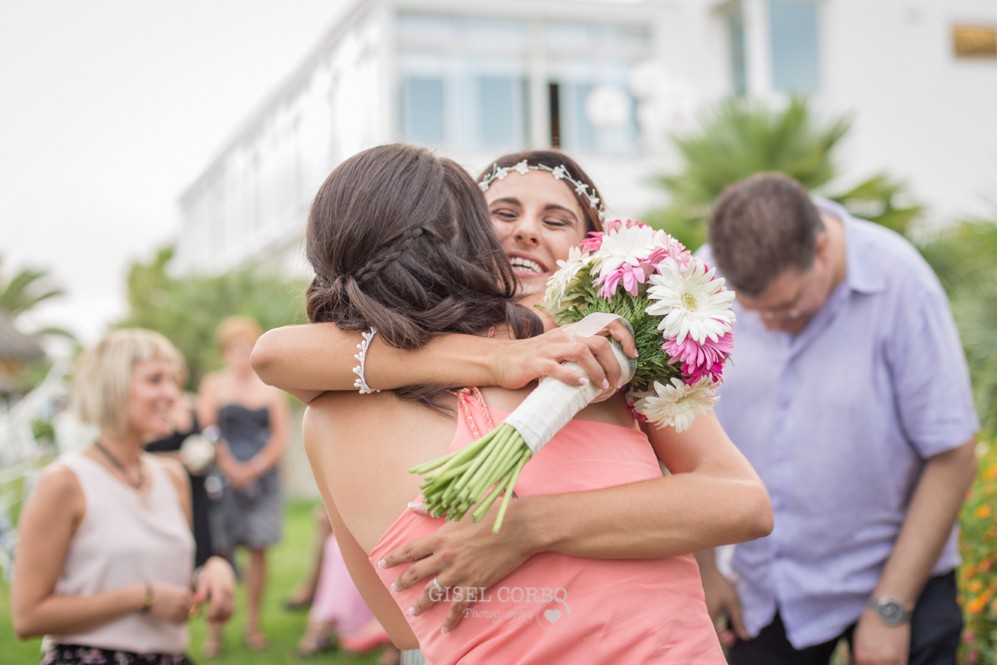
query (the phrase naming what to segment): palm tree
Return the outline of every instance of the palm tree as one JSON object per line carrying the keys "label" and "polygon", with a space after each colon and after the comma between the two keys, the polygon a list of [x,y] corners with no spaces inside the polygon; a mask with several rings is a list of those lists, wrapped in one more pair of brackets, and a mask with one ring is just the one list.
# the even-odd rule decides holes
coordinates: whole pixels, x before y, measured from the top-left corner
{"label": "palm tree", "polygon": [[[696,249],[705,239],[705,222],[712,203],[726,186],[753,174],[765,171],[780,171],[796,179],[809,190],[825,193],[840,176],[834,161],[834,152],[849,130],[850,121],[845,117],[832,118],[822,123],[814,116],[805,98],[795,97],[782,111],[742,98],[725,100],[706,112],[698,131],[682,137],[673,137],[674,144],[683,161],[682,169],[676,173],[657,177],[657,181],[668,192],[670,201],[667,207],[652,212],[644,218],[653,225],[667,230],[691,248]],[[861,217],[882,223],[902,233],[921,209],[918,205],[903,205],[904,188],[885,174],[877,174],[844,192],[826,195]]]}
{"label": "palm tree", "polygon": [[[0,314],[4,315],[13,326],[22,315],[33,310],[46,301],[65,295],[65,291],[59,287],[50,285],[47,271],[30,268],[22,268],[7,280],[0,269]],[[31,337],[38,338],[55,335],[64,337],[75,342],[75,336],[67,330],[59,327],[46,327],[25,333]],[[3,258],[0,254],[0,268],[2,268]]]}

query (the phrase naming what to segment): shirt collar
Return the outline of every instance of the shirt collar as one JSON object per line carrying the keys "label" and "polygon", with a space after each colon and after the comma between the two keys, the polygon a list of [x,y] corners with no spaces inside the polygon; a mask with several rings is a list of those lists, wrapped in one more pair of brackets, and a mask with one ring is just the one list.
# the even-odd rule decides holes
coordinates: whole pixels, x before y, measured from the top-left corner
{"label": "shirt collar", "polygon": [[845,237],[846,255],[846,269],[845,282],[850,290],[862,293],[877,293],[885,288],[886,282],[878,260],[874,255],[868,237],[870,229],[866,225],[872,224],[855,219],[839,204],[825,199],[815,198],[814,202],[820,214],[833,216],[842,222]]}

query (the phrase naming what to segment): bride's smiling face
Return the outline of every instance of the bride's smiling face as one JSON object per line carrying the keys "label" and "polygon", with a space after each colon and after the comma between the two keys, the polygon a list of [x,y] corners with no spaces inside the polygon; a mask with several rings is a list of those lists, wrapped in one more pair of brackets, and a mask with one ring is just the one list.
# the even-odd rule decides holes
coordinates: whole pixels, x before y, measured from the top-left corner
{"label": "bride's smiling face", "polygon": [[543,295],[548,277],[557,269],[556,261],[566,259],[570,248],[579,245],[586,235],[586,221],[578,200],[568,185],[546,172],[532,170],[523,175],[513,172],[501,180],[494,181],[485,193],[489,214],[502,247],[512,264],[514,273],[521,285],[521,295],[525,297]]}

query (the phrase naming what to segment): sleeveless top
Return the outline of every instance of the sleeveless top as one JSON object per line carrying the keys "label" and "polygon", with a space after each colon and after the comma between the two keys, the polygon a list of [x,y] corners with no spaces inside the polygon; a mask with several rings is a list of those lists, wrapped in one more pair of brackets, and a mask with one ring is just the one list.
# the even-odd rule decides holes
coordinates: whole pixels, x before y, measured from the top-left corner
{"label": "sleeveless top", "polygon": [[[429,663],[508,663],[545,665],[556,662],[603,664],[666,663],[670,665],[725,665],[725,660],[707,610],[698,567],[692,554],[653,560],[614,560],[586,559],[548,552],[530,558],[527,562],[496,585],[483,589],[451,589],[450,593],[472,594],[475,601],[465,612],[461,623],[450,634],[439,631],[450,605],[440,601],[418,617],[406,613],[426,587],[422,584],[392,594],[416,635]],[[520,496],[588,490],[661,477],[657,459],[643,432],[596,421],[572,420],[524,467],[514,490]],[[404,571],[397,568],[385,570],[375,565],[384,555],[410,542],[429,536],[443,521],[405,510],[372,548],[369,558],[386,587]],[[457,429],[449,450],[456,450],[476,440],[490,422],[489,411],[499,423],[505,414],[484,404],[479,392],[460,392],[458,409],[469,417],[458,419]]]}
{"label": "sleeveless top", "polygon": [[[148,454],[142,454],[143,467],[149,479],[148,495],[144,496],[112,474],[109,470],[80,452],[73,452],[56,461],[74,473],[82,490],[85,504],[84,515],[70,542],[55,590],[56,595],[84,596],[117,589],[134,583],[147,581],[189,586],[194,554],[193,538],[175,488],[165,470]],[[177,625],[149,614],[136,611],[128,613],[93,629],[73,634],[47,636],[47,641],[62,644],[74,644],[141,653],[183,653],[188,645],[187,625]]]}

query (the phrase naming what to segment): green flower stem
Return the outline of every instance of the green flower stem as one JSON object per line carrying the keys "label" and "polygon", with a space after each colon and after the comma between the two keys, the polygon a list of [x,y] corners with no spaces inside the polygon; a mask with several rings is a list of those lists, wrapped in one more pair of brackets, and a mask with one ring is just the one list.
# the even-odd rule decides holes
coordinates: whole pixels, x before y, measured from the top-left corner
{"label": "green flower stem", "polygon": [[516,467],[506,489],[505,495],[492,529],[493,533],[497,534],[500,529],[510,501],[513,495],[515,486],[521,471],[525,465],[530,459],[531,455],[523,455]]}
{"label": "green flower stem", "polygon": [[482,473],[487,473],[489,465],[485,463],[492,458],[492,451],[503,446],[506,440],[511,434],[512,428],[503,428],[501,426],[489,434],[488,450],[484,453],[476,456],[474,463],[467,470],[457,482],[452,484],[451,487],[454,494],[460,491],[479,478]]}
{"label": "green flower stem", "polygon": [[496,482],[511,466],[510,462],[516,451],[515,431],[511,426],[501,425],[498,429],[503,430],[501,435],[497,435],[489,449],[482,457],[487,457],[487,459],[470,479],[467,485],[469,497],[482,496],[485,490]]}
{"label": "green flower stem", "polygon": [[[444,516],[449,520],[457,521],[473,508],[472,519],[479,520],[499,498],[505,495],[503,506],[507,507],[515,483],[523,467],[533,454],[521,436],[511,425],[502,424],[494,430],[462,449],[410,469],[409,471],[425,475],[421,487],[428,512],[435,516]],[[494,528],[498,529],[502,521],[498,519]],[[505,507],[499,513],[504,517]]]}
{"label": "green flower stem", "polygon": [[477,523],[483,517],[498,498],[504,495],[510,495],[511,488],[509,483],[514,481],[513,476],[511,475],[504,478],[492,488],[491,492],[486,496],[482,500],[477,506],[472,513],[472,520]]}

